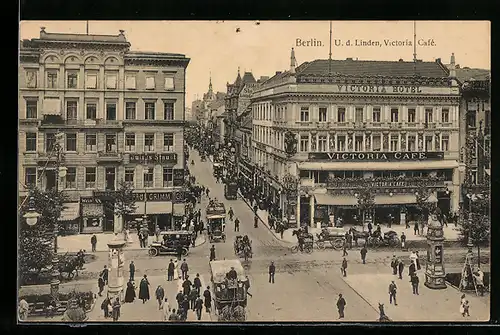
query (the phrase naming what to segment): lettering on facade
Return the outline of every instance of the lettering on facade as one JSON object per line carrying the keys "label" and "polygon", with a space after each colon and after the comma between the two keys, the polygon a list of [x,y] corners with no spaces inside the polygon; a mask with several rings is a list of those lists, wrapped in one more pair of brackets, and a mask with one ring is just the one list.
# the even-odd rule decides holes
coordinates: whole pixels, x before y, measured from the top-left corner
{"label": "lettering on facade", "polygon": [[176,164],[177,162],[177,153],[164,153],[160,154],[154,153],[150,153],[152,154],[130,154],[130,155],[129,159],[130,163],[142,163],[140,164],[149,163],[169,163]]}
{"label": "lettering on facade", "polygon": [[313,153],[309,153],[308,156],[309,161],[323,160],[334,161],[415,161],[438,160],[444,159],[444,152],[344,152],[332,153],[317,152]]}
{"label": "lettering on facade", "polygon": [[418,86],[413,85],[407,86],[400,85],[390,86],[383,86],[364,84],[354,84],[352,85],[337,85],[338,92],[345,93],[391,93],[412,94],[423,93],[422,89]]}
{"label": "lettering on facade", "polygon": [[95,196],[93,197],[82,197],[80,198],[80,202],[83,204],[102,204],[102,203],[101,199],[95,197]]}
{"label": "lettering on facade", "polygon": [[[174,203],[184,202],[185,198],[184,192],[152,192],[150,193],[146,193],[147,196],[146,201],[151,202],[170,202],[173,200]],[[145,193],[133,193],[133,198],[135,202],[144,202],[145,198]]]}

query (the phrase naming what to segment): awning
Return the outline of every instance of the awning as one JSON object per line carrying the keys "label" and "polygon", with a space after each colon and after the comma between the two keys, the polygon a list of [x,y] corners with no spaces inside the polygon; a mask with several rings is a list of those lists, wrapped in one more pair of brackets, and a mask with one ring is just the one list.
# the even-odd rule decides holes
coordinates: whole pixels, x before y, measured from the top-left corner
{"label": "awning", "polygon": [[87,204],[83,203],[82,206],[82,216],[85,217],[100,217],[104,216],[104,209],[103,204]]}
{"label": "awning", "polygon": [[[393,196],[385,195],[376,195],[374,200],[376,205],[381,205],[404,204],[416,204],[416,196],[412,194],[398,194]],[[437,200],[436,196],[432,195],[430,195],[427,201],[428,202],[433,202],[431,203],[437,202]]]}
{"label": "awning", "polygon": [[[162,202],[152,201],[146,203],[146,209],[147,213],[145,214],[168,214],[172,213],[172,202]],[[144,214],[145,212],[145,206],[144,202],[136,202],[135,204],[137,207],[135,211],[136,214]]]}
{"label": "awning", "polygon": [[389,170],[423,170],[446,169],[458,168],[458,162],[454,160],[442,160],[440,161],[431,161],[409,162],[302,162],[298,164],[299,169],[304,170],[319,170],[323,171],[338,170],[343,170],[347,171],[352,170]]}
{"label": "awning", "polygon": [[71,221],[76,219],[80,216],[79,211],[80,213],[80,203],[64,203],[63,205],[63,209],[60,214],[59,221]]}
{"label": "awning", "polygon": [[357,205],[357,198],[353,196],[343,195],[318,194],[314,194],[317,204],[322,205],[326,205],[349,206],[353,206]]}
{"label": "awning", "polygon": [[183,203],[177,203],[175,204],[174,205],[174,216],[181,216],[185,215],[185,204]]}

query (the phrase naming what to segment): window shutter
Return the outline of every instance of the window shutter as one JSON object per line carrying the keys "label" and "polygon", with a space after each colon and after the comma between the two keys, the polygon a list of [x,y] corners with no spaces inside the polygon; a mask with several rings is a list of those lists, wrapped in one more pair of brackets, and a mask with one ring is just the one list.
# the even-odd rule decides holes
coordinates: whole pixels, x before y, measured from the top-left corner
{"label": "window shutter", "polygon": [[154,77],[147,77],[146,80],[146,89],[154,89],[155,87]]}
{"label": "window shutter", "polygon": [[165,77],[165,89],[168,90],[173,90],[174,88],[174,78],[172,77]]}
{"label": "window shutter", "polygon": [[61,115],[61,106],[60,99],[45,99],[43,102],[43,109],[42,114],[45,115]]}
{"label": "window shutter", "polygon": [[107,88],[112,89],[116,89],[116,76],[112,75],[114,76],[107,76],[106,80],[106,84]]}
{"label": "window shutter", "polygon": [[93,89],[97,88],[97,76],[95,75],[88,75],[87,78],[87,83],[86,87],[89,88]]}
{"label": "window shutter", "polygon": [[127,76],[126,79],[126,88],[129,89],[136,89],[136,80],[135,76]]}

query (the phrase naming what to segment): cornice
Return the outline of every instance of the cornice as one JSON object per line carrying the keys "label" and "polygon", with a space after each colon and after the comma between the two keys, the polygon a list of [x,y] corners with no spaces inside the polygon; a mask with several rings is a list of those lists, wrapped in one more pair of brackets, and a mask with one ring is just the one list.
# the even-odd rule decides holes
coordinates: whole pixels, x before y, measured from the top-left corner
{"label": "cornice", "polygon": [[314,74],[300,75],[297,76],[297,83],[316,83],[339,84],[350,85],[354,84],[379,85],[410,85],[425,86],[446,87],[450,87],[452,83],[452,79],[447,77],[438,78],[419,76],[377,76],[373,75],[369,76],[336,74],[333,76],[329,74]]}
{"label": "cornice", "polygon": [[187,67],[188,63],[189,63],[189,59],[147,59],[139,57],[135,57],[127,56],[124,60],[125,65],[134,65],[157,66],[174,66]]}

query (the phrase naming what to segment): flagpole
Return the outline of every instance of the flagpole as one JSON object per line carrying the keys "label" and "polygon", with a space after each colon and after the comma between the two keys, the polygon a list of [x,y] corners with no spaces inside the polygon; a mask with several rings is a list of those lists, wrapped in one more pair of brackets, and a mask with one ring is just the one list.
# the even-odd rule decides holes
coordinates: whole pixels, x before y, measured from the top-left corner
{"label": "flagpole", "polygon": [[328,65],[329,69],[329,75],[331,75],[331,68],[332,50],[332,23],[330,20],[330,30],[329,47],[329,61]]}
{"label": "flagpole", "polygon": [[86,21],[86,34],[89,35],[89,21]]}
{"label": "flagpole", "polygon": [[414,72],[415,76],[417,74],[416,67],[417,58],[416,47],[416,21],[414,21],[413,24],[414,37],[413,40],[414,51],[413,56],[414,68]]}

